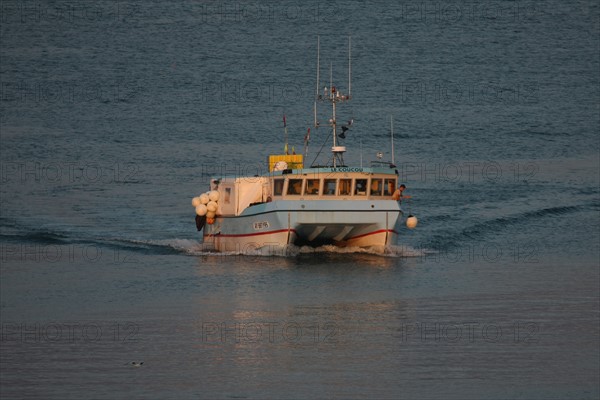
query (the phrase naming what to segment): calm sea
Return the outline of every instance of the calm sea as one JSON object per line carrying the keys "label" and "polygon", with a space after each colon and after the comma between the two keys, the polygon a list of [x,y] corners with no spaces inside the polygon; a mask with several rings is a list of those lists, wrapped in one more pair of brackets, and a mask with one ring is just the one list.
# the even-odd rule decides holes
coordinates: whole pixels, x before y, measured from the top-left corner
{"label": "calm sea", "polygon": [[[596,399],[600,396],[599,371],[600,160],[599,7],[596,1],[303,2],[279,1],[6,1],[1,1],[1,58],[0,389],[1,399],[163,399],[375,398],[436,399]],[[352,38],[352,101],[339,109],[339,118],[355,120],[346,140],[348,165],[368,165],[382,151],[384,160],[394,159],[411,200],[403,206],[421,221],[415,230],[402,230],[398,244],[386,255],[321,248],[294,248],[287,254],[213,254],[202,250],[190,198],[206,190],[211,175],[265,173],[267,155],[283,151],[285,114],[291,147],[303,153],[303,138],[311,122],[315,87],[317,35],[321,44],[321,83],[348,89],[348,35]],[[316,156],[328,133],[324,128],[310,132],[309,162]],[[390,118],[394,120],[394,155],[390,143]]]}

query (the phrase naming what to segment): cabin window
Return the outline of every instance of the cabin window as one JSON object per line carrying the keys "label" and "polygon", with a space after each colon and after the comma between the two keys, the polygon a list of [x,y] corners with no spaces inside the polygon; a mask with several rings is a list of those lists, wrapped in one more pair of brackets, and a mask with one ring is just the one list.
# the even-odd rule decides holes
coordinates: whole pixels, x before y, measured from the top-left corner
{"label": "cabin window", "polygon": [[308,195],[318,195],[319,193],[320,180],[318,179],[307,179],[306,181],[306,185],[305,194]]}
{"label": "cabin window", "polygon": [[289,179],[288,186],[287,194],[290,195],[299,195],[301,194],[302,184],[302,179]]}
{"label": "cabin window", "polygon": [[275,179],[274,182],[274,195],[276,196],[280,196],[283,194],[284,180],[282,179]]}
{"label": "cabin window", "polygon": [[382,194],[382,189],[383,183],[382,179],[371,179],[371,192],[370,192],[372,196],[381,196]]}
{"label": "cabin window", "polygon": [[224,204],[230,204],[231,194],[231,188],[225,188],[224,197]]}
{"label": "cabin window", "polygon": [[385,179],[384,191],[384,195],[387,196],[392,196],[395,191],[396,185],[396,180],[394,179]]}
{"label": "cabin window", "polygon": [[355,191],[355,195],[366,195],[367,187],[367,179],[356,179]]}
{"label": "cabin window", "polygon": [[340,179],[339,184],[339,195],[343,195],[342,196],[351,194],[351,179]]}
{"label": "cabin window", "polygon": [[335,195],[336,185],[336,179],[325,179],[324,182],[323,194],[326,195]]}

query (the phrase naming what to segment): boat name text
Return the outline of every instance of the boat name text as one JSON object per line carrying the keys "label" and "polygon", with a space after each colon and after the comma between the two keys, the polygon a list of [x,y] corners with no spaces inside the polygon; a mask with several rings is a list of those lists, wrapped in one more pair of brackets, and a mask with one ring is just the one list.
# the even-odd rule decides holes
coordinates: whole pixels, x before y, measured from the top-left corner
{"label": "boat name text", "polygon": [[330,172],[363,172],[363,168],[357,167],[337,167],[336,168],[332,168],[331,167]]}

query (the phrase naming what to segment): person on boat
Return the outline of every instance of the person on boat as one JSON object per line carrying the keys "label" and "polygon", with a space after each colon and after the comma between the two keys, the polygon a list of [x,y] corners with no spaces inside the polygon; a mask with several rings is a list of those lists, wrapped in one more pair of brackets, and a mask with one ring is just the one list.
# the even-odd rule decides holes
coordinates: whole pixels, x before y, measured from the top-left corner
{"label": "person on boat", "polygon": [[384,191],[384,195],[390,196],[391,194],[392,196],[395,190],[395,181],[391,180],[390,179],[387,183],[387,187],[385,187]]}
{"label": "person on boat", "polygon": [[318,194],[319,190],[319,182],[318,180],[314,180],[310,179],[312,180],[308,180],[306,194],[310,194],[313,195]]}
{"label": "person on boat", "polygon": [[357,180],[356,183],[355,194],[358,195],[366,195],[366,180],[360,179],[362,180]]}
{"label": "person on boat", "polygon": [[403,193],[406,188],[407,187],[403,184],[402,183],[394,193],[393,192],[392,199],[401,202],[403,198],[404,199],[408,199],[412,197],[408,195],[404,195]]}

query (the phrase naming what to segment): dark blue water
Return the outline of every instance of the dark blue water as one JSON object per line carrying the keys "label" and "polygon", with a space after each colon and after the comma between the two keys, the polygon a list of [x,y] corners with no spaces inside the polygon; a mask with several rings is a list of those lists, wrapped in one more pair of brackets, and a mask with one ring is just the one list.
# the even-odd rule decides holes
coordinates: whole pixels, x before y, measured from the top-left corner
{"label": "dark blue water", "polygon": [[[572,3],[523,1],[473,2],[191,2],[169,1],[70,2],[2,1],[0,60],[1,99],[0,297],[1,325],[0,388],[2,398],[296,398],[595,399],[600,395],[599,366],[600,165],[599,6],[586,0]],[[352,35],[352,100],[339,115],[355,121],[346,141],[348,165],[368,164],[380,150],[391,160],[390,117],[394,118],[395,162],[412,201],[402,206],[420,219],[418,228],[401,232],[398,244],[388,256],[323,248],[296,248],[286,255],[211,254],[201,250],[190,198],[206,190],[210,175],[263,173],[267,154],[283,151],[282,115],[286,114],[291,144],[300,152],[306,130],[312,123],[317,35],[321,36],[321,82],[328,85],[330,64],[335,85],[347,92],[347,36]],[[315,157],[328,132],[313,129],[308,160]]]}

